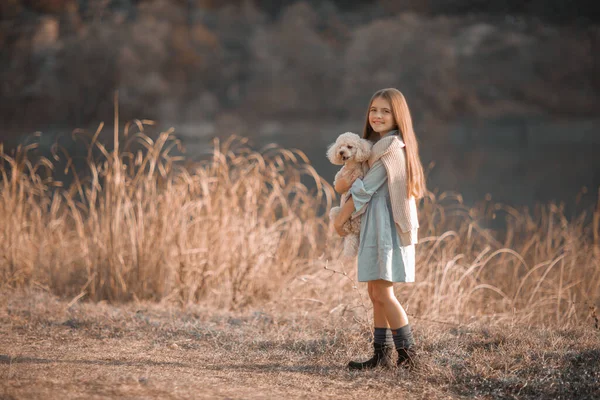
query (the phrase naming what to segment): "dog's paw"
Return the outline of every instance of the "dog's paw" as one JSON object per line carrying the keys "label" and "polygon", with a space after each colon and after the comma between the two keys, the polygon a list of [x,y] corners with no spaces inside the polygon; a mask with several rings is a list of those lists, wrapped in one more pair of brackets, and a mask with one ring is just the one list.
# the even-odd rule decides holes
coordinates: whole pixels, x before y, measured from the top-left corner
{"label": "dog's paw", "polygon": [[338,206],[331,208],[329,214],[330,219],[334,219],[340,212],[341,211],[341,207],[336,207]]}

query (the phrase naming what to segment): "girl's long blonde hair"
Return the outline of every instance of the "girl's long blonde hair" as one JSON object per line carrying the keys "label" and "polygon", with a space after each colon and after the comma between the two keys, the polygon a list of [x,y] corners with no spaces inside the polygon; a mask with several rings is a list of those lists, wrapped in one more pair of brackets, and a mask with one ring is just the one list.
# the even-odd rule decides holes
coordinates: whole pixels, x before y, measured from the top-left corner
{"label": "girl's long blonde hair", "polygon": [[373,100],[380,97],[388,101],[391,105],[393,116],[400,134],[405,144],[407,168],[407,192],[409,197],[413,196],[417,199],[422,198],[425,193],[426,183],[422,164],[419,156],[418,145],[413,128],[412,120],[408,106],[405,98],[401,92],[394,88],[386,88],[378,91],[373,95],[369,103],[363,134],[363,138],[370,140],[375,133],[372,128],[369,121],[369,113]]}

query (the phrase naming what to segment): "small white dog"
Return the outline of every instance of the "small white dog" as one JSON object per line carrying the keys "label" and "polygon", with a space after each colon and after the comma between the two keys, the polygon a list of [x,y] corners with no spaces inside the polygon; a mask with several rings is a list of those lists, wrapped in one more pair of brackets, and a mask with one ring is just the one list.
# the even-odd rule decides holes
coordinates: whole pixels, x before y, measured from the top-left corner
{"label": "small white dog", "polygon": [[[334,177],[334,186],[339,178],[343,177],[348,180],[351,184],[358,178],[363,178],[366,172],[366,169],[363,163],[369,159],[372,145],[371,142],[352,132],[347,132],[340,135],[334,144],[330,145],[327,152],[327,158],[335,165],[344,165]],[[342,227],[347,234],[344,238],[343,256],[350,258],[355,257],[358,252],[360,225],[360,218],[349,219]],[[347,192],[341,195],[340,207],[333,207],[329,212],[330,220],[334,220],[349,197],[351,193]]]}

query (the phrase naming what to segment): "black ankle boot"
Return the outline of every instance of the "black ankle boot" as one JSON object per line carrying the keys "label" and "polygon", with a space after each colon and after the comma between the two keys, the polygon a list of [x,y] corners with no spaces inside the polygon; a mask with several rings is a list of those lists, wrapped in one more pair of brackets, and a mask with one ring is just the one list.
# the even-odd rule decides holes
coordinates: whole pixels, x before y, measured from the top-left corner
{"label": "black ankle boot", "polygon": [[409,349],[401,348],[397,349],[398,355],[397,364],[396,362],[397,367],[400,367],[412,370],[416,367],[417,357],[415,349],[413,347],[407,348]]}
{"label": "black ankle boot", "polygon": [[372,358],[366,361],[362,362],[354,361],[349,361],[348,368],[352,370],[356,370],[371,369],[381,365],[382,366],[388,366],[392,365],[392,361],[391,363],[393,348],[389,345],[377,343],[374,343],[374,354]]}

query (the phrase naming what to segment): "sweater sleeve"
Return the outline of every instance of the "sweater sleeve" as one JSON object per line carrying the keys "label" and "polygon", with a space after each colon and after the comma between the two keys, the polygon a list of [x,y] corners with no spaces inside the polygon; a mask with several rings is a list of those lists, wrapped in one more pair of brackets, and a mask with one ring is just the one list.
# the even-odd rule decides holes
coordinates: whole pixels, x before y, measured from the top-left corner
{"label": "sweater sleeve", "polygon": [[398,173],[394,175],[394,182],[391,182],[391,187],[393,187],[397,195],[397,201],[395,201],[396,210],[394,212],[396,221],[400,227],[402,233],[412,235],[419,226],[417,216],[416,203],[414,197],[408,195],[407,180],[408,175],[405,152],[404,148],[398,148],[393,152],[394,164],[398,169]]}
{"label": "sweater sleeve", "polygon": [[381,161],[377,161],[371,168],[362,180],[360,179],[356,179],[350,190],[355,206],[355,213],[361,213],[362,210],[370,200],[373,194],[387,182],[387,175],[385,167]]}

